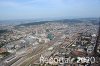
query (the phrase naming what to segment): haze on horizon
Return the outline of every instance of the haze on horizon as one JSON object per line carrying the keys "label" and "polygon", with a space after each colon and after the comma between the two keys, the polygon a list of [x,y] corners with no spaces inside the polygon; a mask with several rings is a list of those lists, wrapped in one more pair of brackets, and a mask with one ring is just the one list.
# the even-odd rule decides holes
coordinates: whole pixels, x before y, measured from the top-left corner
{"label": "haze on horizon", "polygon": [[13,19],[27,19],[36,18],[34,19],[41,18],[58,18],[62,17],[63,18],[67,17],[68,18],[77,18],[92,17],[100,17],[100,0],[0,0],[0,20]]}

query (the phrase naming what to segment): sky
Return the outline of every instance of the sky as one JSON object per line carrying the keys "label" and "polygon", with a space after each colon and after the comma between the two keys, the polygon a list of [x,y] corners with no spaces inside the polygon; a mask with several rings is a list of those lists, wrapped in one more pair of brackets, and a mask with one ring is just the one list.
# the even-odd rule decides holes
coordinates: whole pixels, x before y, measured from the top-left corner
{"label": "sky", "polygon": [[0,0],[0,20],[15,19],[29,19],[33,18],[31,19],[44,18],[78,18],[93,17],[100,17],[100,0]]}

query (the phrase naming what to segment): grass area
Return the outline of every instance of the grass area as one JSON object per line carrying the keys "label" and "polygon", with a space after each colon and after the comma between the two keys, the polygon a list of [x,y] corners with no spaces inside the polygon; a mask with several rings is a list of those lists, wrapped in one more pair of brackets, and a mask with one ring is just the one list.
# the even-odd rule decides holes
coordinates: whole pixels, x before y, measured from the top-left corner
{"label": "grass area", "polygon": [[0,53],[0,55],[5,56],[7,56],[11,54],[8,52],[2,52],[4,53]]}

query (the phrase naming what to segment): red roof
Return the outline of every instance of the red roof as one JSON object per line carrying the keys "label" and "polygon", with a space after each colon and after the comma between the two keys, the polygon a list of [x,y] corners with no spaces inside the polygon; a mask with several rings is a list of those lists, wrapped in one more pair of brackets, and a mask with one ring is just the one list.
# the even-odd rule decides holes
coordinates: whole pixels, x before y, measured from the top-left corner
{"label": "red roof", "polygon": [[74,51],[70,53],[73,55],[76,56],[86,56],[86,52],[76,51]]}

